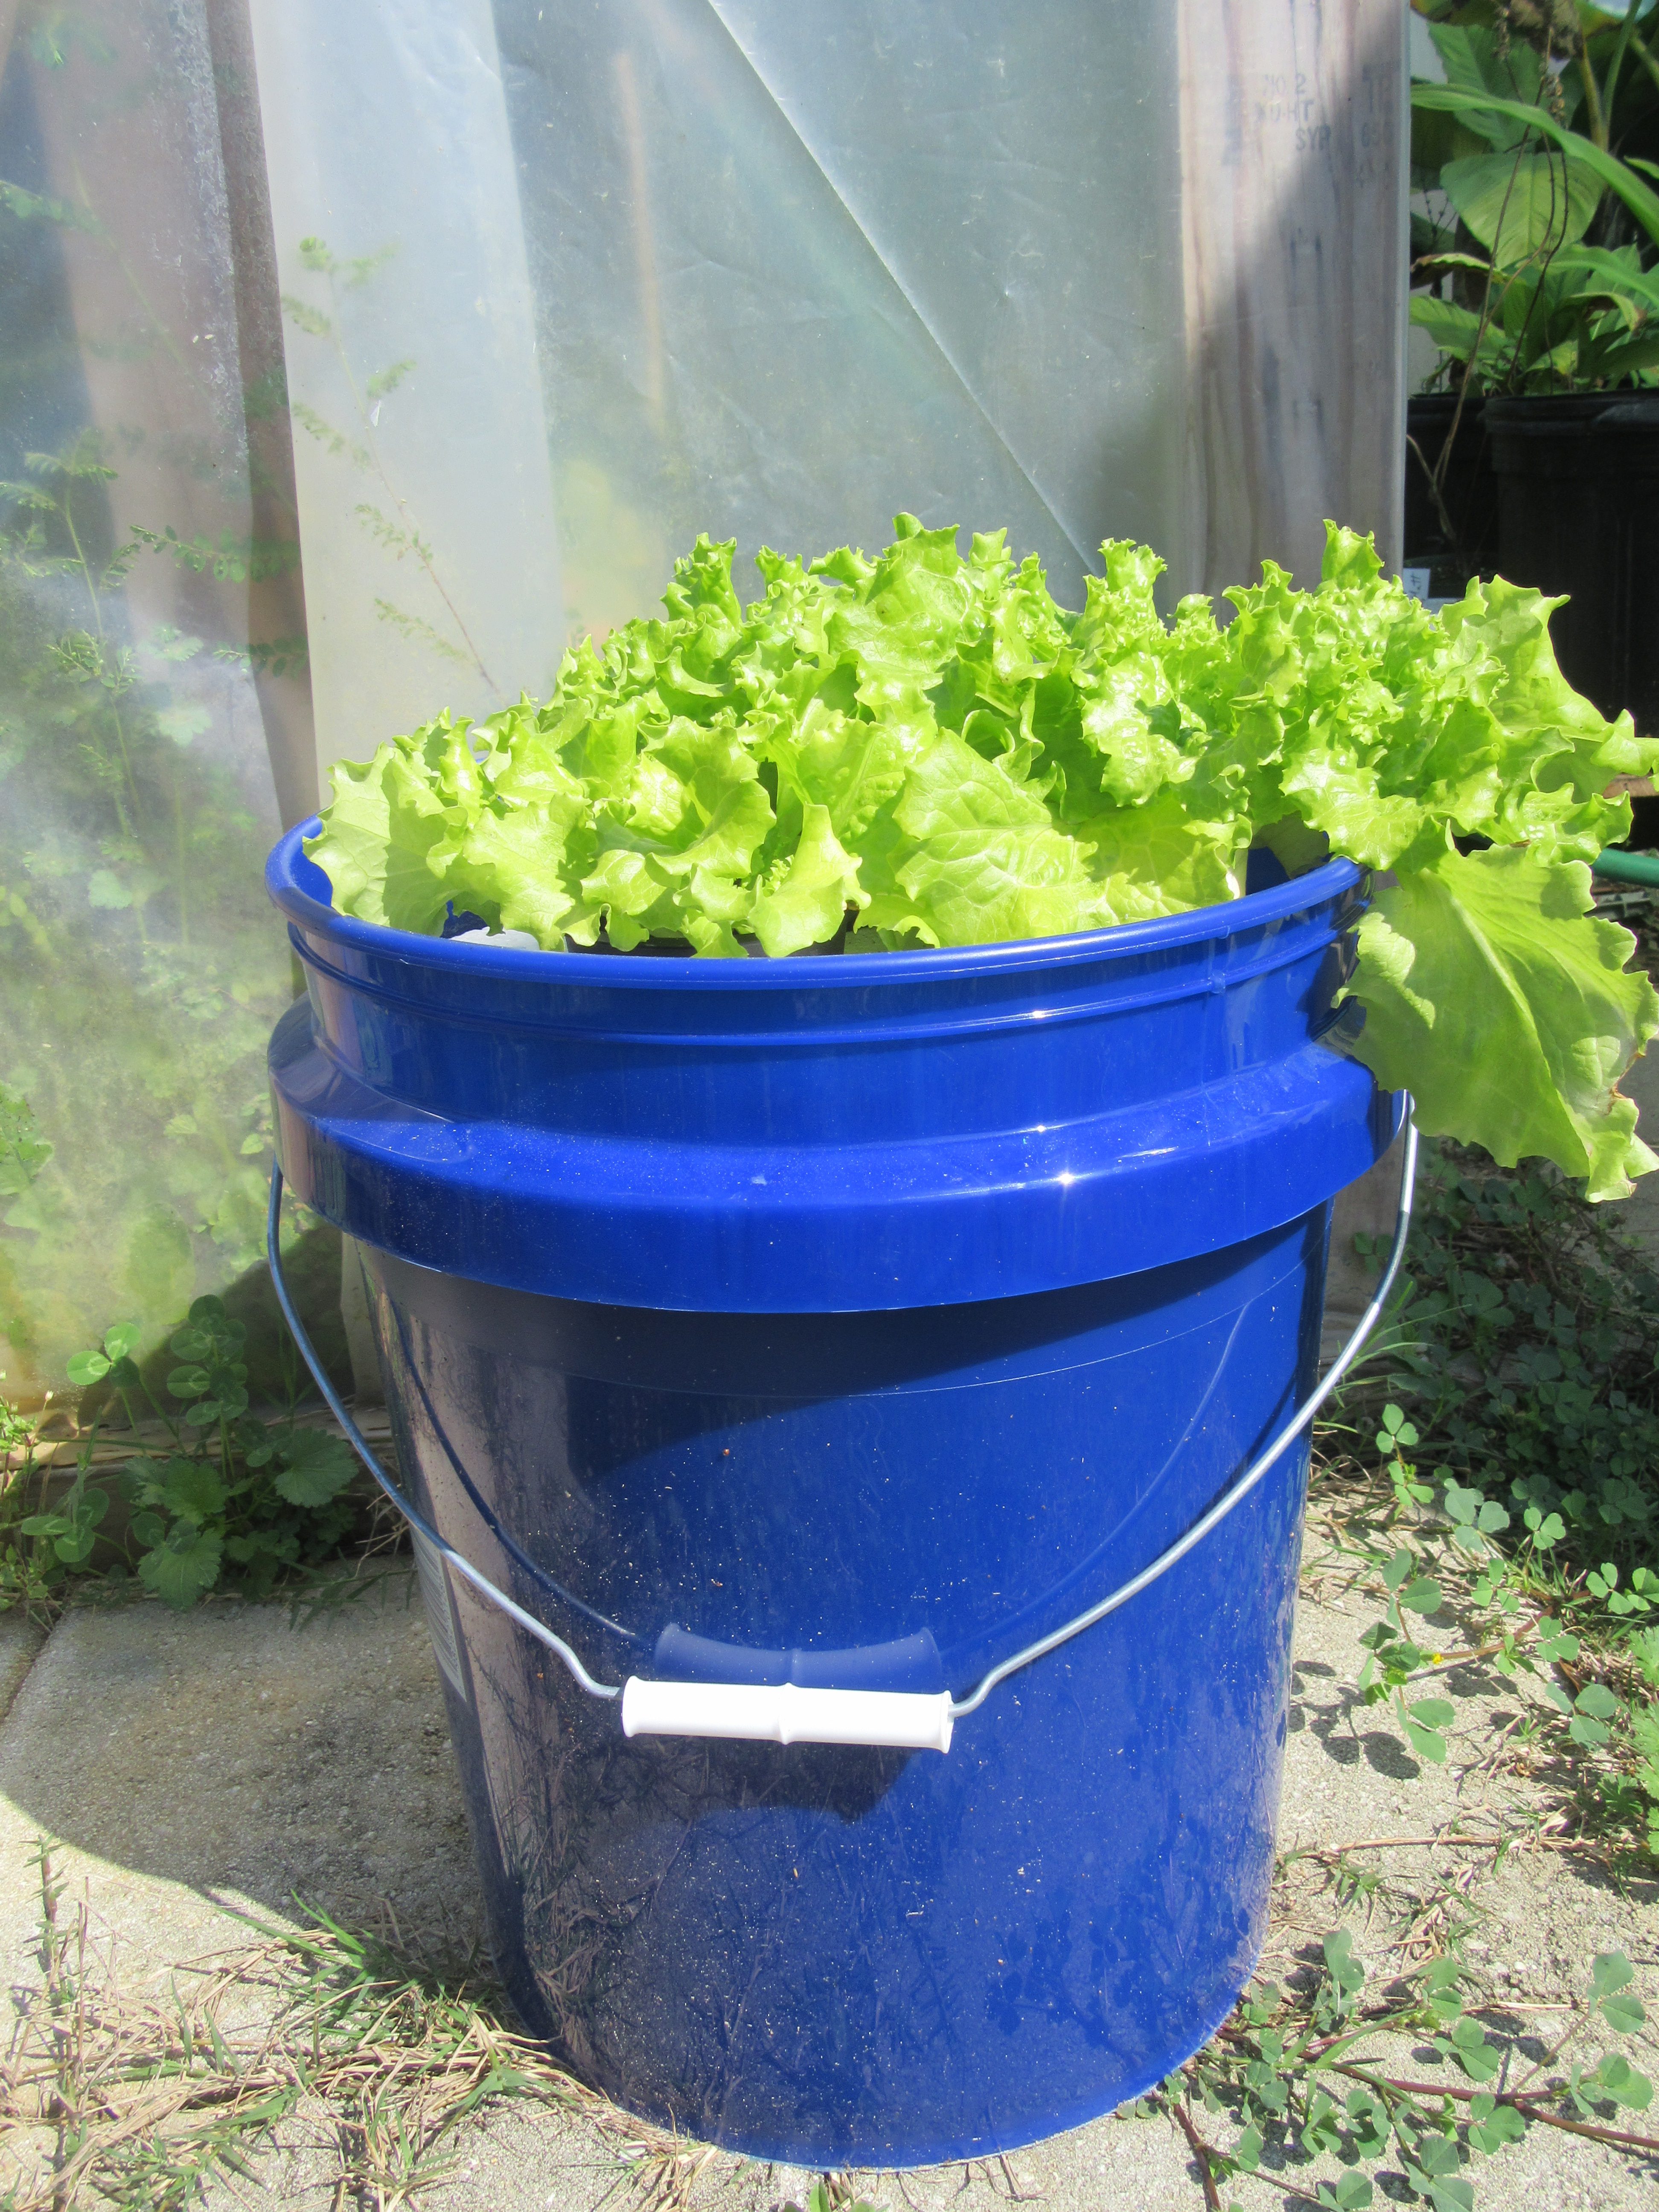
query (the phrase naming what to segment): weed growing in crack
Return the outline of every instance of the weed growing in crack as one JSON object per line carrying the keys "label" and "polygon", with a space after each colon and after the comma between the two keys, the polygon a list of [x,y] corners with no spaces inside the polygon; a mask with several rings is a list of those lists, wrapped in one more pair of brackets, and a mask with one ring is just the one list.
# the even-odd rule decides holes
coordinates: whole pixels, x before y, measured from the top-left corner
{"label": "weed growing in crack", "polygon": [[[1468,1996],[1468,1972],[1455,1953],[1445,1953],[1381,1988],[1374,1988],[1346,1926],[1324,1936],[1318,1968],[1299,1990],[1264,1984],[1241,2005],[1210,2045],[1135,2108],[1143,2116],[1164,2112],[1181,2128],[1197,2162],[1206,2203],[1219,2210],[1219,2185],[1236,2176],[1326,2158],[1343,2167],[1338,2179],[1317,2180],[1311,2198],[1331,2212],[1359,2212],[1374,2203],[1378,2184],[1397,2195],[1400,2185],[1440,2212],[1471,2212],[1480,2163],[1539,2125],[1659,2157],[1659,2140],[1619,2124],[1624,2115],[1646,2110],[1653,2086],[1619,2049],[1605,2050],[1593,2065],[1558,2061],[1588,2033],[1625,2040],[1642,2027],[1646,2014],[1630,1990],[1633,1970],[1621,1952],[1598,1954],[1565,2033],[1531,2069],[1511,2080],[1516,2039],[1489,2034]],[[1446,2079],[1426,2081],[1399,2071],[1385,2045],[1407,2036],[1448,2071]],[[1231,2120],[1238,2132],[1224,2150],[1203,2133],[1217,2117]]]}
{"label": "weed growing in crack", "polygon": [[[50,1612],[72,1577],[87,1570],[101,1543],[103,1574],[114,1579],[133,1572],[143,1588],[180,1611],[222,1584],[254,1599],[335,1552],[362,1518],[351,1486],[357,1462],[343,1439],[295,1420],[294,1401],[274,1419],[251,1411],[242,1353],[246,1332],[215,1296],[198,1298],[170,1343],[175,1362],[164,1385],[170,1407],[160,1404],[132,1356],[141,1332],[135,1322],[106,1330],[101,1344],[69,1362],[69,1379],[79,1387],[104,1386],[119,1402],[136,1437],[147,1404],[154,1448],[133,1455],[115,1476],[94,1480],[93,1461],[102,1415],[82,1438],[75,1476],[67,1489],[53,1496],[33,1457],[34,1434],[19,1415],[9,1413],[14,1448],[0,1492],[0,1601]],[[117,1496],[130,1510],[114,1538],[106,1524]]]}
{"label": "weed growing in crack", "polygon": [[[1457,1712],[1452,1669],[1481,1660],[1530,1695],[1508,1751],[1511,1759],[1555,1759],[1572,1774],[1581,1818],[1590,1830],[1659,1854],[1659,1274],[1613,1224],[1547,1170],[1502,1174],[1458,1147],[1429,1147],[1405,1291],[1382,1341],[1320,1439],[1327,1454],[1322,1501],[1352,1571],[1386,1594],[1388,1614],[1368,1632],[1360,1696],[1385,1711],[1413,1752],[1441,1764]],[[1430,1629],[1453,1612],[1458,1632]]]}
{"label": "weed growing in crack", "polygon": [[391,1946],[312,1912],[303,1928],[268,1928],[249,1920],[249,1945],[174,1971],[165,1994],[139,1997],[123,1988],[111,1954],[96,1942],[86,1904],[66,1909],[64,1884],[45,1844],[33,1854],[40,1898],[34,1978],[15,1995],[15,2023],[0,2062],[0,2123],[17,2176],[0,2198],[5,2212],[53,2212],[94,2198],[168,2212],[194,2202],[212,2175],[253,2176],[255,2157],[278,2150],[319,2154],[329,2162],[336,2201],[393,2212],[453,2172],[456,2131],[490,2104],[508,2100],[555,2107],[590,2121],[609,2152],[653,2203],[678,2205],[709,2154],[641,2125],[555,2067],[540,2047],[503,2025],[501,2002],[492,1990],[434,1972]]}

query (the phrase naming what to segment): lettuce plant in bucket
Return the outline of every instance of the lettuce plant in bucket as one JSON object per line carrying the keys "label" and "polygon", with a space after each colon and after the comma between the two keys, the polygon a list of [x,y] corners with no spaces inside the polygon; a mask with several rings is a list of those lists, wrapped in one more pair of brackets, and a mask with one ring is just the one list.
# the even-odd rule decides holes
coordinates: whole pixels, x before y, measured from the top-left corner
{"label": "lettuce plant in bucket", "polygon": [[[760,559],[764,593],[742,607],[726,548],[701,543],[678,569],[665,612],[568,657],[549,703],[433,725],[340,775],[309,860],[284,837],[267,879],[316,988],[279,1023],[270,1053],[282,1175],[360,1242],[411,1498],[380,1476],[415,1524],[497,1957],[522,2016],[611,2095],[745,2153],[812,2166],[930,2163],[1013,2147],[1136,2097],[1190,2053],[1231,2006],[1266,1929],[1308,1424],[1334,1376],[1315,1375],[1329,1201],[1385,1148],[1403,1103],[1320,1041],[1334,1017],[1390,1089],[1409,1081],[1435,1125],[1554,1155],[1607,1194],[1648,1162],[1614,1080],[1659,1015],[1624,936],[1588,914],[1588,855],[1626,820],[1601,792],[1650,754],[1561,683],[1538,595],[1488,586],[1439,620],[1403,598],[1364,541],[1335,531],[1316,592],[1270,568],[1221,628],[1202,599],[1159,617],[1152,554],[1114,544],[1080,613],[1056,608],[1036,565],[904,520],[880,558]],[[1348,1024],[1331,1000],[1363,912]]]}
{"label": "lettuce plant in bucket", "polygon": [[335,796],[307,851],[330,878],[337,909],[402,930],[437,933],[456,913],[549,949],[676,950],[706,957],[970,945],[1097,929],[1239,897],[1250,852],[1265,848],[1292,875],[1333,851],[1379,872],[1360,933],[1346,1043],[1388,1087],[1409,1086],[1423,1129],[1484,1145],[1502,1164],[1542,1154],[1606,1199],[1656,1164],[1616,1084],[1659,1023],[1659,1000],[1644,975],[1627,969],[1630,935],[1591,913],[1589,860],[1628,832],[1628,801],[1602,795],[1613,777],[1652,773],[1659,749],[1572,691],[1554,662],[1544,596],[1493,580],[1436,614],[1383,575],[1371,542],[1330,524],[1320,586],[1302,592],[1271,562],[1259,585],[1230,590],[1231,623],[1194,596],[1165,623],[1152,600],[1161,562],[1148,549],[1109,542],[1081,613],[1057,607],[1034,556],[1016,566],[1000,534],[975,536],[964,560],[953,532],[898,517],[896,541],[873,561],[845,547],[811,564],[761,551],[765,592],[745,610],[732,585],[732,545],[699,541],[677,568],[663,619],[641,620],[566,654],[553,694],[471,723],[444,715],[335,773]]}

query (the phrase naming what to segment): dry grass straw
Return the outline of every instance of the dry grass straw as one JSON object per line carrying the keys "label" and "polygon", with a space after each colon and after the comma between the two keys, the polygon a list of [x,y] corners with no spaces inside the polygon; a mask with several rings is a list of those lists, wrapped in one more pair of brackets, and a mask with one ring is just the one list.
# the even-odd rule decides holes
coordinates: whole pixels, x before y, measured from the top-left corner
{"label": "dry grass straw", "polygon": [[501,2025],[493,1991],[445,1982],[380,1940],[353,1934],[319,1915],[302,1931],[259,1927],[248,1946],[173,1972],[165,1996],[137,1996],[121,1989],[110,1948],[94,1943],[87,1902],[64,1911],[63,1884],[43,1844],[34,1854],[41,1897],[36,1980],[13,1993],[16,2020],[0,2067],[0,2137],[8,2146],[0,2175],[0,2212],[61,2212],[100,2202],[166,2212],[195,2200],[210,2174],[256,2178],[252,2160],[263,2149],[320,2154],[335,2209],[418,2207],[423,2193],[453,2174],[454,2131],[491,2100],[514,2099],[558,2108],[594,2127],[636,2205],[680,2207],[714,2153],[646,2128],[556,2067],[537,2044]]}

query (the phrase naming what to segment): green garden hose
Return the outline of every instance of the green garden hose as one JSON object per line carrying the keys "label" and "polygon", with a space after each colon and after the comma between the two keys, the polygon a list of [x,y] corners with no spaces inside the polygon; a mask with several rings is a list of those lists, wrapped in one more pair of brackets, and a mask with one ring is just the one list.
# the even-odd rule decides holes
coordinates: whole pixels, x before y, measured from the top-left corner
{"label": "green garden hose", "polygon": [[1611,880],[1659,888],[1659,852],[1632,852],[1620,848],[1607,848],[1601,853],[1593,864],[1595,872]]}

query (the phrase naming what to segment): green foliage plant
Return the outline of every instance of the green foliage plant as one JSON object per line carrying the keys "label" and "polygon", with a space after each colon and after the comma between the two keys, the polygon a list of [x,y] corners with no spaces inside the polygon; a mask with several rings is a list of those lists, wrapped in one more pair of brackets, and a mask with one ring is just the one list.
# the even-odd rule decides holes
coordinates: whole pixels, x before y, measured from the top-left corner
{"label": "green foliage plant", "polygon": [[1429,1764],[1445,1761],[1468,1650],[1447,1656],[1443,1644],[1462,1643],[1527,1697],[1515,1740],[1516,1754],[1570,1773],[1586,1833],[1659,1857],[1659,1277],[1647,1255],[1547,1170],[1504,1175],[1454,1147],[1438,1147],[1425,1164],[1403,1292],[1375,1364],[1388,1370],[1378,1420],[1374,1380],[1350,1384],[1340,1416],[1372,1449],[1343,1463],[1354,1492],[1339,1509],[1348,1545],[1385,1604],[1382,1618],[1365,1633],[1358,1700],[1392,1723],[1407,1747]]}
{"label": "green foliage plant", "polygon": [[101,1386],[120,1404],[136,1436],[146,1410],[161,1437],[155,1449],[135,1454],[114,1480],[128,1509],[125,1533],[110,1534],[111,1487],[94,1477],[92,1455],[103,1424],[95,1420],[83,1441],[73,1482],[49,1501],[36,1478],[34,1510],[28,1510],[32,1464],[26,1456],[0,1502],[0,1603],[51,1601],[68,1578],[87,1571],[101,1544],[106,1573],[135,1573],[138,1583],[173,1610],[185,1611],[216,1588],[261,1599],[279,1582],[332,1554],[359,1525],[359,1504],[349,1492],[356,1462],[343,1440],[297,1421],[292,1406],[282,1418],[266,1419],[249,1406],[242,1326],[228,1318],[220,1298],[204,1295],[170,1341],[176,1364],[167,1378],[165,1408],[151,1395],[132,1355],[142,1334],[137,1322],[118,1324],[69,1363],[69,1380],[78,1387]]}
{"label": "green foliage plant", "polygon": [[[1455,1953],[1445,1953],[1382,1989],[1374,1987],[1348,1928],[1339,1924],[1325,1936],[1312,1987],[1258,1986],[1208,2046],[1136,2109],[1143,2114],[1165,2111],[1180,2124],[1198,2159],[1207,2203],[1220,2203],[1218,2185],[1237,2176],[1325,2159],[1340,2165],[1339,2179],[1317,2180],[1308,2197],[1328,2212],[1364,2212],[1395,2194],[1401,2176],[1411,2196],[1440,2212],[1473,2212],[1484,2163],[1540,2125],[1627,2148],[1650,2141],[1630,2131],[1629,2117],[1649,2109],[1653,2085],[1620,2049],[1608,2048],[1593,2067],[1571,2062],[1517,2087],[1506,2080],[1509,2048],[1492,2039],[1468,2004],[1465,1970]],[[1621,1951],[1596,1955],[1556,2056],[1579,2033],[1625,2040],[1643,2027],[1646,2012],[1630,1990],[1634,1972]],[[1442,2078],[1401,2075],[1389,2056],[1388,2041],[1405,2035],[1431,2046]],[[1225,2150],[1200,2135],[1208,2115],[1229,2119],[1237,2132]]]}
{"label": "green foliage plant", "polygon": [[1497,580],[1434,614],[1385,577],[1371,543],[1330,525],[1321,586],[1302,592],[1270,562],[1260,585],[1231,590],[1231,622],[1193,596],[1166,626],[1153,601],[1162,563],[1148,549],[1109,542],[1080,613],[1057,607],[1034,556],[1016,566],[1000,533],[971,541],[901,514],[896,541],[874,560],[845,547],[809,564],[762,550],[763,596],[744,609],[732,583],[732,546],[700,538],[665,596],[666,620],[637,620],[564,656],[553,695],[470,722],[446,714],[361,764],[340,763],[320,834],[307,842],[342,911],[398,929],[436,934],[451,910],[551,949],[667,943],[705,958],[976,944],[1103,927],[1237,898],[1253,847],[1294,873],[1333,851],[1389,875],[1361,923],[1349,1012],[1329,1038],[1415,1096],[1419,1127],[1483,1144],[1502,1162],[1541,1153],[1607,1198],[1654,1164],[1617,1080],[1659,1022],[1659,1000],[1645,975],[1624,972],[1632,939],[1592,913],[1588,861],[1628,830],[1628,801],[1602,796],[1612,779],[1659,764],[1659,745],[1603,717],[1563,680],[1548,641],[1549,599]]}
{"label": "green foliage plant", "polygon": [[105,492],[117,473],[89,432],[29,459],[24,477],[0,488],[0,1030],[6,1045],[0,1102],[0,1326],[19,1384],[43,1385],[54,1361],[88,1335],[118,1297],[153,1332],[178,1317],[193,1293],[252,1264],[260,1249],[270,1152],[262,1048],[291,987],[263,909],[259,873],[268,833],[250,805],[210,710],[178,691],[180,673],[214,657],[204,640],[162,628],[135,636],[125,592],[135,562],[155,557],[137,532],[112,547]]}
{"label": "green foliage plant", "polygon": [[[1436,7],[1431,32],[1449,80],[1443,86],[1413,83],[1413,179],[1452,220],[1414,219],[1413,323],[1430,334],[1461,390],[1510,393],[1576,392],[1651,384],[1659,379],[1659,274],[1651,267],[1659,245],[1659,198],[1648,180],[1656,167],[1633,148],[1659,142],[1659,68],[1650,43],[1659,10],[1638,0],[1618,15],[1587,6],[1522,7],[1478,3]],[[1449,276],[1454,297],[1439,296]]]}

